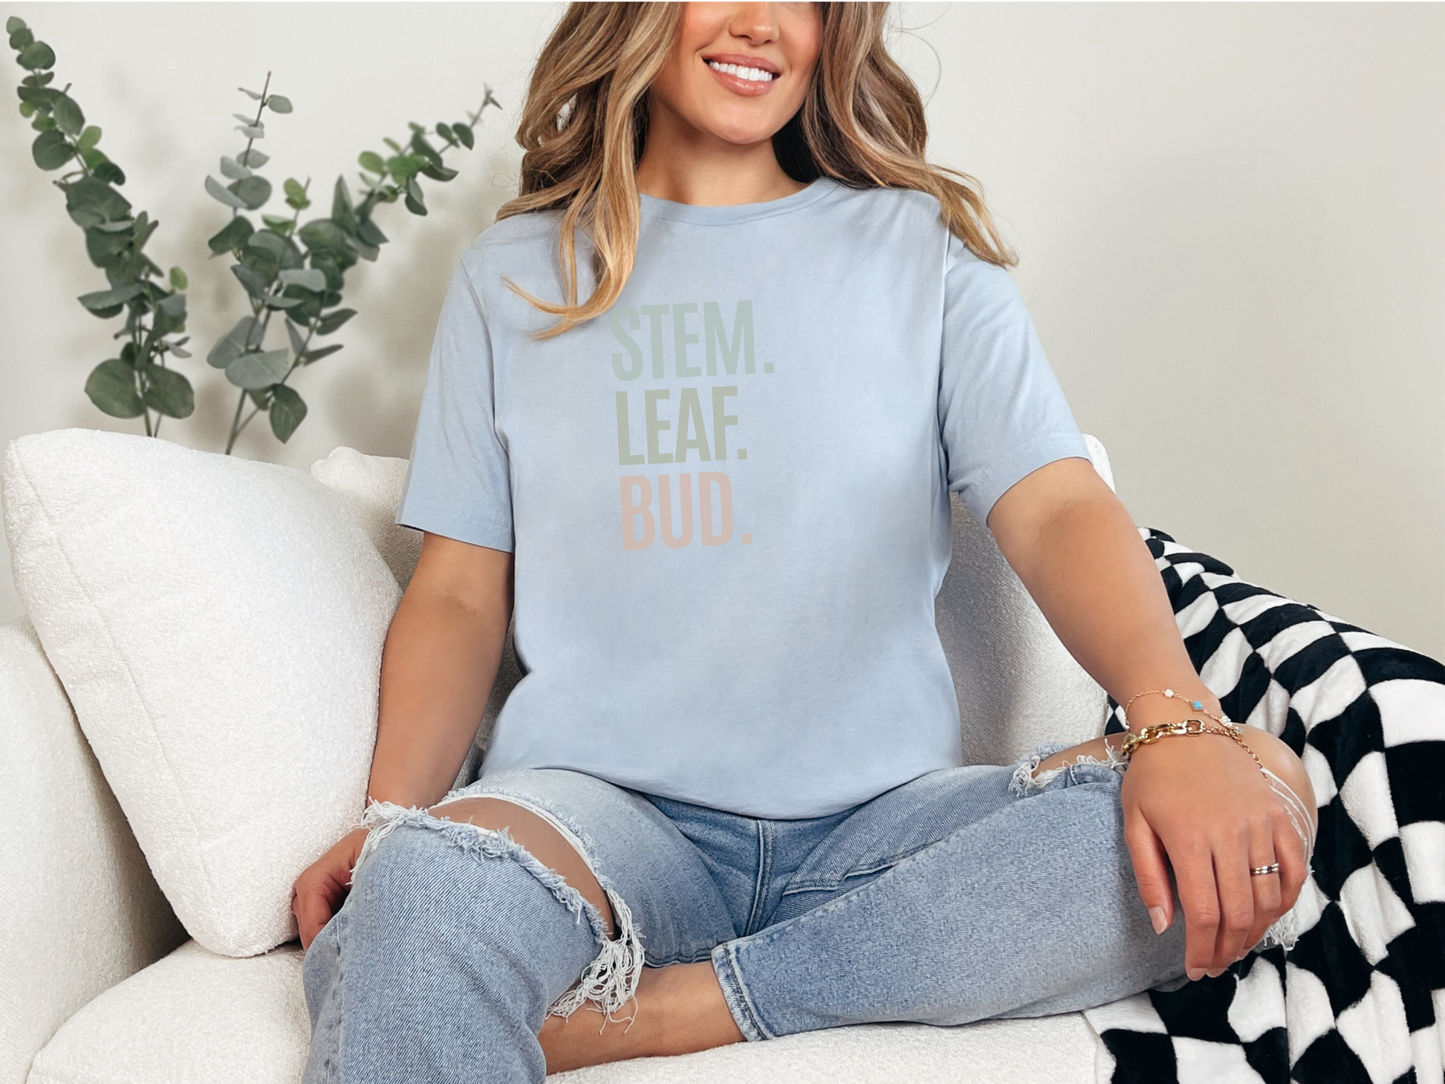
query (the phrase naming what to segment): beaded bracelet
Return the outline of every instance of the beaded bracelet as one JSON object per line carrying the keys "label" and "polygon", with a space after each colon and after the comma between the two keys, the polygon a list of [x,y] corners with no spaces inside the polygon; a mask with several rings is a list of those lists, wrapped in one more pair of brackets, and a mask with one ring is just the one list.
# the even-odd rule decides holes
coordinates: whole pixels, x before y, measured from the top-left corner
{"label": "beaded bracelet", "polygon": [[1150,695],[1160,695],[1169,698],[1185,700],[1193,711],[1198,712],[1214,720],[1224,726],[1231,726],[1236,725],[1225,715],[1221,716],[1208,711],[1204,706],[1202,701],[1185,697],[1169,688],[1162,689],[1145,690],[1132,696],[1122,708],[1126,726],[1128,721],[1128,710],[1136,700],[1143,696]]}

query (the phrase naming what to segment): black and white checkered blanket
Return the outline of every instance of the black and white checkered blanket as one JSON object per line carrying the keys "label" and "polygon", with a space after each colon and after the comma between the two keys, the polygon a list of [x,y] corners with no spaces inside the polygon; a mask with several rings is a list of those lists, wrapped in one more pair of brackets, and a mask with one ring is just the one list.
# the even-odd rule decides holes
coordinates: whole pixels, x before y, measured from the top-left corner
{"label": "black and white checkered blanket", "polygon": [[[1099,1084],[1259,1084],[1334,1082],[1440,1084],[1445,1033],[1436,1018],[1445,1012],[1445,665],[1324,613],[1241,580],[1222,562],[1177,543],[1159,530],[1141,530],[1163,576],[1191,659],[1230,717],[1276,733],[1303,758],[1321,806],[1311,877],[1291,914],[1298,938],[1293,945],[1252,953],[1222,974],[1168,992],[1152,991],[1084,1013],[1104,1043],[1097,1062]],[[1117,707],[1107,729],[1122,729]]]}

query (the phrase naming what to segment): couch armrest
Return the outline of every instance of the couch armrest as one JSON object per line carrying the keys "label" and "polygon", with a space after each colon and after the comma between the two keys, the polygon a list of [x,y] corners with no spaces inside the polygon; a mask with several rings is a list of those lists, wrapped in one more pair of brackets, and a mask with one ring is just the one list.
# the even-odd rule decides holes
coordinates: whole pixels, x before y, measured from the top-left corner
{"label": "couch armrest", "polygon": [[172,950],[186,935],[161,893],[79,727],[61,685],[46,658],[28,618],[0,627],[0,794],[5,798],[5,828],[0,833],[0,1084],[22,1084],[35,1054],[70,1016],[103,991]]}

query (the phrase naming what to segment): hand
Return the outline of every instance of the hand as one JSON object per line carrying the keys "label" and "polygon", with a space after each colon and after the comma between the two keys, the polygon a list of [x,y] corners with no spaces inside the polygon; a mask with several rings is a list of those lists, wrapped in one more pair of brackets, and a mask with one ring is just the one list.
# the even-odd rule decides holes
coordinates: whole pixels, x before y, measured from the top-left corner
{"label": "hand", "polygon": [[[1129,847],[1140,894],[1159,932],[1173,925],[1173,900],[1168,869],[1171,865],[1186,923],[1185,967],[1190,979],[1217,975],[1251,949],[1280,915],[1292,907],[1308,875],[1305,847],[1290,821],[1284,806],[1247,752],[1227,736],[1209,734],[1187,737],[1167,737],[1136,749],[1120,790],[1126,842]],[[1288,747],[1263,730],[1246,726],[1242,734],[1261,759],[1314,809],[1306,771]],[[1279,874],[1252,876],[1249,869],[1279,862]]]}
{"label": "hand", "polygon": [[368,833],[367,828],[357,828],[346,835],[301,874],[294,885],[291,907],[297,921],[303,949],[308,949],[312,941],[340,907],[350,888],[351,875]]}

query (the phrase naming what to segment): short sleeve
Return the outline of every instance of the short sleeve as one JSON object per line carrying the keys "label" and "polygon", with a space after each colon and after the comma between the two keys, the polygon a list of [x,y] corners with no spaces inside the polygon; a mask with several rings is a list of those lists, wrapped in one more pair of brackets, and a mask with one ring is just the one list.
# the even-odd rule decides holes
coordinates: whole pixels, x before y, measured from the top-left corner
{"label": "short sleeve", "polygon": [[1001,495],[1029,473],[1055,460],[1076,456],[1088,459],[1088,449],[1042,347],[1023,301],[1007,269],[975,257],[956,236],[950,234],[944,277],[944,306],[939,405],[940,430],[947,462],[947,481],[982,524]]}
{"label": "short sleeve", "polygon": [[404,487],[395,523],[506,552],[514,549],[508,452],[496,430],[492,341],[480,300],[463,261],[457,261],[438,319]]}

